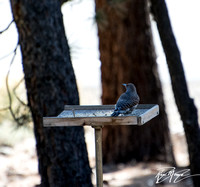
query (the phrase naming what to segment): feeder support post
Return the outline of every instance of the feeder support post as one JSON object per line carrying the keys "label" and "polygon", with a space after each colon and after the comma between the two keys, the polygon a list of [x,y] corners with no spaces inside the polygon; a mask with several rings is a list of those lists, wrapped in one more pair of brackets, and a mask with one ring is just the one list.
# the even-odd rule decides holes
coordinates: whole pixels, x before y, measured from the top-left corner
{"label": "feeder support post", "polygon": [[102,156],[102,130],[103,126],[93,126],[93,127],[95,131],[95,148],[96,164],[96,177],[97,187],[103,187],[103,177]]}

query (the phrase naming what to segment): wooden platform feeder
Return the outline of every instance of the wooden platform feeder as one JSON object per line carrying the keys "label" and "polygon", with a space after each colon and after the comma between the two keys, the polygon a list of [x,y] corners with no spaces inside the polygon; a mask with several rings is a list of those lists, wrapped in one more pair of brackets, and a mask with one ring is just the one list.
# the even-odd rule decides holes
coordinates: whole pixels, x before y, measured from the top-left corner
{"label": "wooden platform feeder", "polygon": [[44,127],[67,126],[90,126],[94,128],[95,132],[95,147],[96,153],[95,151],[96,161],[96,179],[97,187],[103,187],[103,181],[102,158],[102,130],[103,126],[108,125],[143,125],[150,120],[155,117],[159,114],[159,106],[154,104],[141,104],[131,113],[126,115],[115,117],[110,117],[115,107],[114,105],[96,105],[92,106],[90,105],[86,106],[74,105],[66,105],[63,112],[62,112],[56,117],[43,117],[43,123]]}

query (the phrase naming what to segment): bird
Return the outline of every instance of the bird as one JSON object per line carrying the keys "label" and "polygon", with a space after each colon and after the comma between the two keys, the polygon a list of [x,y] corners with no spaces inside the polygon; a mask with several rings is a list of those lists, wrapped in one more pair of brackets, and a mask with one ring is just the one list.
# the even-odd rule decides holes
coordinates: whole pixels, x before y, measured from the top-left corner
{"label": "bird", "polygon": [[113,113],[110,115],[114,117],[119,115],[120,114],[128,114],[132,112],[137,106],[140,100],[139,96],[138,96],[136,88],[134,84],[133,83],[130,83],[126,84],[121,84],[126,87],[126,92],[125,92],[122,94],[121,95],[117,101],[116,106],[115,104],[115,109]]}

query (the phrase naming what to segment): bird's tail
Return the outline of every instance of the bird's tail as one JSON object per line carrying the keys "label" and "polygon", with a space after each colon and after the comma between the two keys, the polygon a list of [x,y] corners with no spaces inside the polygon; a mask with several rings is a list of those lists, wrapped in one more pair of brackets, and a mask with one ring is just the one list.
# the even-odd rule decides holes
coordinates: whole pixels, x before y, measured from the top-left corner
{"label": "bird's tail", "polygon": [[115,111],[110,115],[113,117],[115,117],[119,115],[120,114],[119,111]]}

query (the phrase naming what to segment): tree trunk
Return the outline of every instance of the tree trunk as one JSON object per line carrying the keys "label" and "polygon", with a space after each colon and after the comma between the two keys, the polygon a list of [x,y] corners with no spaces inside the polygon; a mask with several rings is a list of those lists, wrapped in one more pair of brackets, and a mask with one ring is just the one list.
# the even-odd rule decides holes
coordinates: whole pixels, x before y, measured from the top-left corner
{"label": "tree trunk", "polygon": [[60,1],[49,0],[39,1],[24,0],[24,1],[11,0],[13,16],[17,26],[22,54],[24,73],[28,99],[28,103],[31,109],[34,125],[34,129],[37,145],[36,144],[39,163],[39,172],[41,176],[41,186],[47,187],[76,186],[92,186],[90,177],[91,173],[88,160],[86,147],[84,139],[84,132],[82,127],[67,127],[43,128],[43,124],[42,120],[43,116],[56,116],[63,110],[65,104],[78,104],[79,100],[77,88],[74,74],[70,58],[68,44],[65,35],[61,11],[61,6]]}
{"label": "tree trunk", "polygon": [[[171,79],[172,87],[176,103],[182,120],[188,146],[189,155],[191,172],[193,174],[200,174],[200,132],[199,128],[197,110],[194,104],[193,99],[191,99],[188,92],[187,85],[185,77],[180,53],[173,33],[168,13],[166,5],[164,0],[151,0],[151,9],[154,17],[157,24],[158,29],[162,44],[165,54]],[[193,180],[195,187],[200,187],[200,177],[194,176]]]}
{"label": "tree trunk", "polygon": [[167,116],[166,116],[160,80],[158,74],[154,46],[152,40],[152,35],[149,16],[149,8],[146,0],[140,0],[112,1],[108,2],[104,0],[98,0],[96,3],[96,18],[98,26],[98,31],[100,43],[100,51],[102,78],[102,85],[103,93],[102,98],[103,104],[109,104],[116,103],[117,99],[123,91],[122,83],[126,83],[131,82],[135,84],[141,99],[141,103],[146,103],[159,104],[160,110],[160,115],[147,124],[139,127],[135,126],[117,127],[104,127],[103,132],[103,155],[104,163],[116,162],[126,162],[136,158],[137,161],[152,160],[156,160],[174,163],[174,159],[172,151],[169,133]]}

